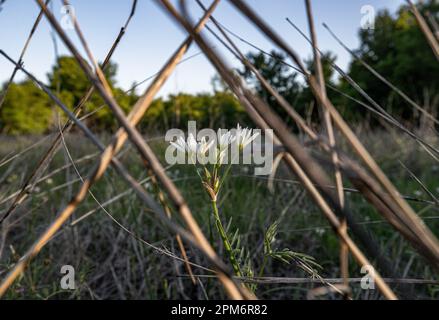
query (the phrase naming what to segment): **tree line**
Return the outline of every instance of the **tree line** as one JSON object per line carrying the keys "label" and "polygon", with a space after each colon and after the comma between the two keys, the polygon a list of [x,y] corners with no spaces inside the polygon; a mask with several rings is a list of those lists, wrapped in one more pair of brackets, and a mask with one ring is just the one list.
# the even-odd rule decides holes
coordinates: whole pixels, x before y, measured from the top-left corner
{"label": "tree line", "polygon": [[[439,64],[431,50],[415,19],[406,6],[402,6],[394,16],[385,10],[378,13],[375,20],[375,29],[359,30],[360,46],[354,53],[428,112],[436,118],[439,101]],[[181,93],[162,98],[155,99],[139,125],[145,130],[161,130],[173,127],[185,128],[188,120],[196,120],[202,127],[232,127],[238,123],[247,124],[249,120],[243,108],[220,79],[214,78],[212,93],[189,94]],[[29,80],[11,84],[0,112],[0,132],[6,134],[39,134],[58,129],[59,122],[65,120],[45,93]],[[316,103],[310,90],[282,53],[273,51],[269,54],[258,51],[248,52],[247,57],[276,90],[301,114],[310,122],[316,121],[318,117]],[[356,59],[352,59],[346,72],[373,100],[400,121],[412,126],[419,126],[423,118],[421,114],[399,95],[381,82]],[[330,99],[348,121],[376,125],[377,121],[358,101],[370,104],[347,80],[335,72],[332,66],[336,63],[336,56],[329,51],[322,54],[322,62]],[[90,84],[73,57],[63,56],[58,58],[54,66],[47,76],[47,84],[60,98],[63,103],[71,109],[78,105]],[[84,112],[93,114],[83,120],[96,130],[111,130],[117,127],[116,121],[98,93],[94,93],[85,105]],[[134,90],[124,91],[116,85],[117,64],[110,63],[104,71],[113,90],[116,100],[127,113],[139,97]],[[249,85],[279,113],[287,118],[283,111],[254,77],[250,71],[244,67],[235,71],[243,76]],[[420,8],[422,13],[428,12],[433,18],[437,18],[439,11],[439,2],[432,0],[423,2]],[[305,61],[309,70],[313,71],[313,62],[311,58]],[[5,94],[5,83],[0,94]]]}

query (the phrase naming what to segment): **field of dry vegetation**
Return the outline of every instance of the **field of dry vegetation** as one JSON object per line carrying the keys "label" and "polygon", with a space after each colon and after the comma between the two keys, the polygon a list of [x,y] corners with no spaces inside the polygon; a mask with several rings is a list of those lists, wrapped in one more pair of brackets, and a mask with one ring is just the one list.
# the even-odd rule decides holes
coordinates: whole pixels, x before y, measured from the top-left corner
{"label": "field of dry vegetation", "polygon": [[[398,87],[366,62],[374,63],[371,51],[352,54],[354,60],[348,75],[338,68],[331,56],[318,51],[311,1],[305,1],[313,56],[304,64],[297,52],[251,9],[249,1],[229,0],[231,4],[283,53],[242,53],[222,24],[214,18],[218,0],[203,8],[203,16],[198,23],[188,18],[185,5],[177,9],[167,0],[157,1],[188,36],[139,96],[125,92],[114,86],[110,51],[104,63],[98,64],[81,32],[79,18],[74,30],[81,39],[80,47],[72,43],[44,1],[36,0],[41,8],[40,18],[47,19],[73,56],[60,58],[49,77],[51,84],[46,85],[26,70],[21,57],[18,63],[1,49],[0,54],[28,77],[27,82],[5,84],[1,92],[0,133],[0,297],[9,299],[310,299],[439,299],[439,159],[437,74],[425,76],[433,84],[413,101],[399,86],[410,91],[410,80],[398,82]],[[271,129],[275,148],[275,165],[272,175],[254,175],[254,165],[226,165],[221,162],[222,146],[204,148],[208,144],[202,140],[190,151],[190,138],[180,141],[183,151],[206,154],[214,151],[218,162],[213,165],[168,165],[164,154],[169,145],[164,136],[173,125],[186,129],[185,120],[196,120],[214,129],[242,121],[245,127]],[[216,69],[223,88],[210,95],[178,95],[165,102],[154,98],[182,58],[193,41]],[[405,37],[417,35],[416,41],[422,41],[427,58],[419,58],[420,67],[435,70],[439,61],[439,32],[429,10],[439,9],[434,0],[417,8],[410,0],[395,19],[395,33]],[[227,148],[235,143],[240,153],[250,144],[254,131],[238,127],[236,133],[219,137]],[[209,32],[242,63],[242,69],[232,70],[213,47],[205,32]],[[71,289],[60,287],[61,270],[66,264],[74,268],[75,287]],[[25,119],[36,115],[20,109],[23,101],[39,107],[45,120],[37,124]],[[76,92],[63,86],[73,74],[81,74],[85,84]],[[135,13],[137,1],[132,1],[132,10],[113,47],[117,47]],[[327,69],[338,70],[340,78],[335,84],[333,73],[327,75]],[[375,77],[371,86],[363,73],[365,69]],[[296,75],[304,76],[304,85],[292,81]],[[298,73],[284,77],[285,67]],[[379,96],[382,86],[392,95]],[[366,43],[373,37],[362,33],[362,40]],[[384,13],[380,21],[389,21]]]}
{"label": "field of dry vegetation", "polygon": [[[175,239],[165,226],[152,216],[149,211],[126,186],[114,170],[110,170],[91,190],[99,203],[89,196],[33,262],[22,278],[8,292],[6,298],[64,299],[68,298],[89,299],[184,299],[227,298],[209,271],[204,269],[206,262],[195,248],[188,250],[189,260],[202,267],[193,267],[193,273],[201,276],[199,285],[193,286],[182,261],[174,259],[174,255],[180,256]],[[233,218],[233,224],[239,231],[246,249],[250,251],[254,269],[258,271],[264,255],[264,234],[273,221],[279,221],[278,234],[275,241],[276,246],[312,256],[321,267],[316,270],[323,279],[340,279],[338,239],[296,177],[282,164],[273,180],[273,190],[269,189],[268,179],[263,176],[253,176],[251,168],[241,166],[233,169],[220,205],[222,217],[226,222]],[[1,275],[14,264],[50,222],[56,218],[59,209],[67,204],[80,183],[75,170],[85,177],[99,153],[82,135],[67,135],[66,144],[75,164],[76,170],[64,152],[59,152],[47,169],[47,176],[42,177],[33,191],[30,199],[21,205],[15,216],[3,226],[2,256]],[[360,132],[359,135],[385,171],[433,232],[439,232],[438,204],[423,187],[435,194],[439,192],[438,174],[439,165],[410,139],[393,132]],[[406,285],[390,282],[397,293],[406,292],[419,299],[433,299],[438,297],[438,286],[435,273],[398,232],[389,227],[385,220],[365,201],[351,185],[346,185],[346,198],[359,226],[372,234],[382,252],[391,262],[398,279]],[[308,299],[310,290],[325,285],[318,278],[311,276],[294,261],[289,264],[274,260],[265,267],[264,276],[269,278],[257,286],[256,292],[261,299]],[[7,195],[13,195],[20,187],[44,149],[50,144],[50,140],[37,145],[42,137],[21,137],[17,138],[2,138],[0,156],[4,161],[14,155],[21,155],[8,163],[2,171],[2,208],[8,203]],[[167,169],[168,174],[183,193],[203,230],[208,234],[210,209],[205,192],[197,186],[197,177],[188,165]],[[130,145],[120,152],[119,159],[140,182],[149,179],[141,160]],[[358,278],[362,277],[361,269],[351,258],[349,266],[351,278],[355,278],[351,284],[354,299],[376,299],[380,297],[378,290],[362,290]],[[75,266],[78,288],[73,291],[59,289],[60,267],[67,264]],[[162,154],[166,142],[159,136],[150,142],[157,154]],[[220,243],[215,243],[219,255],[225,254]],[[146,190],[152,190],[150,182],[145,181]],[[337,293],[325,297],[339,298]],[[438,143],[437,138],[431,138],[431,143]],[[410,172],[400,164],[410,168]],[[418,183],[414,176],[423,183]]]}

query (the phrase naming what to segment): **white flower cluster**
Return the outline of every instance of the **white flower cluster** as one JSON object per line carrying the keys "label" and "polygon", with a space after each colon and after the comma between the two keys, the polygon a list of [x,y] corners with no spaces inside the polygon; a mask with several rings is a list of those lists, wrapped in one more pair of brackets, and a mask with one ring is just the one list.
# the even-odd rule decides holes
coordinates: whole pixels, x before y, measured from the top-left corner
{"label": "white flower cluster", "polygon": [[223,130],[219,129],[217,135],[216,148],[212,148],[214,144],[214,140],[207,142],[205,136],[198,143],[193,134],[189,134],[186,141],[181,135],[175,142],[170,142],[176,149],[182,152],[187,153],[191,162],[194,163],[197,156],[205,156],[209,150],[216,153],[219,164],[222,164],[225,155],[226,155],[229,145],[235,143],[241,151],[253,141],[259,134],[258,132],[254,133],[252,129],[246,128],[242,128],[239,124],[233,133],[229,131],[222,133]]}

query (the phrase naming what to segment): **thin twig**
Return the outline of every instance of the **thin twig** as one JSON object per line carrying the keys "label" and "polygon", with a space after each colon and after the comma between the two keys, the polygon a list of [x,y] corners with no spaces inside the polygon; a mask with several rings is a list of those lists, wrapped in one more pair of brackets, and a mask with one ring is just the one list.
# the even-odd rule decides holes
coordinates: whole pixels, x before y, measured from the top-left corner
{"label": "thin twig", "polygon": [[411,10],[415,17],[421,30],[425,36],[433,52],[438,60],[439,60],[439,43],[433,34],[425,20],[422,15],[414,4],[411,0],[406,0],[409,5]]}
{"label": "thin twig", "polygon": [[[43,11],[41,9],[34,23],[22,50],[18,59],[18,64],[23,64],[23,59],[26,52],[28,48],[32,38],[36,31],[43,15]],[[5,100],[10,87],[13,82],[15,77],[18,70],[18,69],[19,68],[15,67],[1,95],[0,100],[0,111],[5,101]],[[50,0],[46,0],[45,5],[46,3],[46,7],[49,4]]]}

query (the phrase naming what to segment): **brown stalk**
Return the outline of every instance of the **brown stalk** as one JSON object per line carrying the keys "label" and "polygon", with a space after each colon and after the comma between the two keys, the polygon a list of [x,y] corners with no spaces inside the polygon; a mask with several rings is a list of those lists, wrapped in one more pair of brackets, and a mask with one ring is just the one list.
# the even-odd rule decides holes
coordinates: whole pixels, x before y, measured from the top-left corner
{"label": "brown stalk", "polygon": [[[116,117],[118,121],[124,128],[128,135],[128,137],[137,149],[142,157],[147,163],[169,195],[171,200],[180,213],[189,229],[206,255],[212,260],[218,260],[217,255],[205,237],[193,216],[182,195],[165,172],[162,166],[152,150],[131,122],[131,119],[127,118],[118,104],[112,96],[111,89],[106,80],[100,68],[97,64],[80,30],[76,19],[74,20],[75,24],[75,28],[88,55],[94,67],[95,74],[85,62],[74,45],[67,36],[54,17],[44,5],[41,0],[37,0],[38,4],[43,8],[46,15],[50,22],[77,60],[80,66],[89,79],[95,86]],[[218,271],[218,277],[223,284],[230,297],[239,299],[244,297],[248,298],[252,296],[243,288],[239,289],[230,277],[224,273],[220,268]],[[140,98],[139,109],[146,109],[145,99]],[[111,159],[113,151],[111,147],[104,152]],[[219,1],[216,0],[212,5],[209,11],[213,11]],[[144,95],[143,97],[152,99],[152,96]],[[207,20],[208,16],[206,14],[203,20]],[[144,111],[137,116],[141,117]]]}
{"label": "brown stalk", "polygon": [[385,78],[379,73],[363,59],[357,54],[352,50],[347,47],[341,40],[340,38],[336,36],[334,32],[330,29],[328,25],[324,23],[323,26],[327,29],[330,34],[354,59],[358,61],[377,78],[388,86],[393,90],[413,107],[431,120],[437,124],[439,124],[439,120],[438,120],[432,115],[414,101],[398,88]]}
{"label": "brown stalk", "polygon": [[424,18],[417,8],[411,0],[406,0],[410,7],[412,12],[414,15],[421,30],[425,36],[433,52],[438,60],[439,60],[439,44],[437,40],[433,34]]}
{"label": "brown stalk", "polygon": [[430,25],[432,28],[434,32],[435,38],[436,36],[437,41],[439,41],[439,26],[438,22],[437,22],[435,17],[432,15],[430,11],[426,11],[426,15],[428,20],[429,20]]}
{"label": "brown stalk", "polygon": [[[158,182],[154,174],[151,169],[148,169],[148,173],[151,182],[154,188],[160,202],[168,218],[171,219],[172,215],[171,210],[166,200],[166,198],[160,187]],[[185,262],[185,266],[187,271],[190,276],[193,286],[198,284],[193,274],[191,266],[188,261],[187,253],[185,249],[184,244],[179,234],[176,234],[176,240],[181,253]],[[148,167],[148,163],[144,163],[145,166]]]}
{"label": "brown stalk", "polygon": [[[21,52],[18,61],[20,65],[21,63],[22,65],[24,56],[29,46],[30,42],[34,35],[40,22],[43,15],[43,11],[41,9],[32,27],[27,39],[26,40]],[[18,69],[19,68],[15,67],[1,95],[0,100],[0,110],[1,110],[10,87],[10,86],[13,82],[15,77],[18,70]],[[46,6],[49,4],[50,0],[46,0]]]}
{"label": "brown stalk", "polygon": [[[399,122],[391,115],[381,106],[369,95],[362,89],[360,85],[356,82],[345,72],[336,64],[329,61],[333,69],[343,77],[353,88],[371,104],[374,108],[342,92],[333,86],[328,84],[327,86],[336,92],[359,104],[388,122],[407,134],[412,138],[418,142],[424,149],[429,148],[425,150],[433,157],[436,159],[436,157],[430,152],[434,152],[435,154],[439,154],[439,150],[433,146],[413,132],[409,130]],[[312,42],[288,17],[287,19],[288,23],[292,25],[311,45]],[[306,73],[300,72],[302,74],[306,76]],[[319,52],[321,51],[317,48],[316,48]]]}
{"label": "brown stalk", "polygon": [[[330,112],[320,104],[320,106],[323,112],[323,116],[329,143],[330,146],[333,150],[331,154],[333,165],[335,169],[335,182],[339,204],[340,208],[344,209],[344,201],[343,182],[341,173],[339,169],[339,160],[337,152],[335,150],[336,142]],[[311,0],[305,0],[307,14],[310,34],[311,36],[314,61],[315,74],[320,87],[322,98],[327,100],[327,98],[325,82],[321,59],[320,51],[318,49],[317,38],[311,4]],[[349,252],[345,243],[341,240],[340,245],[340,264],[341,276],[345,279],[344,286],[349,287],[348,277],[349,279]],[[342,217],[340,227],[342,232],[347,233],[347,222],[345,217]]]}
{"label": "brown stalk", "polygon": [[[336,284],[342,284],[345,279],[339,278],[324,278],[320,279],[316,278],[308,278],[286,277],[240,277],[239,279],[247,283],[270,284],[318,284],[322,282]],[[383,278],[387,283],[410,284],[439,285],[439,281],[432,279],[406,278]],[[349,283],[361,283],[363,278],[349,278]],[[210,278],[215,277],[211,275],[195,274],[195,278]],[[180,277],[187,277],[185,274]]]}

